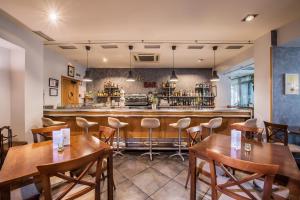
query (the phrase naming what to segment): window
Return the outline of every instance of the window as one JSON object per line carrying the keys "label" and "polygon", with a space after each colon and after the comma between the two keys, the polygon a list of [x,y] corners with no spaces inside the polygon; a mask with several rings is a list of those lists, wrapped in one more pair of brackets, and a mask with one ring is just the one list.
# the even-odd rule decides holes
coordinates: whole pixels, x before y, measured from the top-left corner
{"label": "window", "polygon": [[246,75],[248,76],[239,77],[231,80],[231,104],[232,106],[249,107],[253,107],[253,103],[254,83],[253,75]]}

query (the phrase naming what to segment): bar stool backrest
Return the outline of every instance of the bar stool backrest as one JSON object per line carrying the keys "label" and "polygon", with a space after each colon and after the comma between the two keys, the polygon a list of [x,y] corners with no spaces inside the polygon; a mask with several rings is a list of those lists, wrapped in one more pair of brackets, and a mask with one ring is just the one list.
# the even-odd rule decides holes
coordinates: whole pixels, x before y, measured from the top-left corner
{"label": "bar stool backrest", "polygon": [[257,127],[257,119],[255,118],[251,119],[249,119],[245,121],[244,126],[249,127]]}
{"label": "bar stool backrest", "polygon": [[208,126],[213,129],[216,128],[220,127],[222,124],[222,118],[220,117],[216,118],[211,119],[208,123]]}
{"label": "bar stool backrest", "polygon": [[43,126],[46,126],[44,127],[49,126],[55,125],[54,124],[54,123],[52,119],[44,117],[42,117],[42,122]]}
{"label": "bar stool backrest", "polygon": [[145,128],[158,128],[160,125],[160,121],[156,118],[143,118],[141,121],[141,126]]}
{"label": "bar stool backrest", "polygon": [[181,118],[183,119],[179,119],[177,122],[177,127],[181,129],[183,129],[189,127],[191,120],[191,118]]}
{"label": "bar stool backrest", "polygon": [[108,117],[108,122],[109,126],[113,127],[114,128],[121,128],[122,125],[119,119],[110,117]]}
{"label": "bar stool backrest", "polygon": [[89,123],[88,122],[85,118],[77,117],[76,118],[76,122],[79,127],[84,128],[89,127]]}

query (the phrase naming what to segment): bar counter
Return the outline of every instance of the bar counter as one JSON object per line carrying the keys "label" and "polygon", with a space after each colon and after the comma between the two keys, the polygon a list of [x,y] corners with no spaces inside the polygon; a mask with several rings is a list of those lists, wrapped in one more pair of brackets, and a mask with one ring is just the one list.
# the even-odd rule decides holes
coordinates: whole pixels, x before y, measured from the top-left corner
{"label": "bar counter", "polygon": [[[217,117],[223,117],[223,122],[221,127],[215,130],[216,133],[229,134],[229,125],[236,122],[242,122],[251,117],[251,110],[233,109],[167,109],[158,109],[154,110],[150,109],[134,109],[124,108],[106,109],[44,109],[44,116],[59,121],[66,121],[71,129],[72,134],[77,134],[82,131],[76,124],[75,117],[83,117],[90,121],[98,122],[99,125],[108,126],[107,117],[115,117],[124,122],[127,122],[129,125],[121,131],[121,136],[125,139],[127,143],[143,143],[148,137],[148,130],[141,127],[140,124],[143,117],[154,117],[159,119],[161,124],[159,128],[153,130],[153,137],[159,141],[170,142],[177,140],[178,136],[177,130],[169,126],[170,123],[175,123],[179,118],[189,117],[191,118],[191,122],[190,126],[195,126],[208,121],[212,118]],[[98,127],[93,127],[88,131],[97,132]],[[208,134],[208,130],[203,130],[204,134]],[[183,139],[187,134],[183,131]]]}

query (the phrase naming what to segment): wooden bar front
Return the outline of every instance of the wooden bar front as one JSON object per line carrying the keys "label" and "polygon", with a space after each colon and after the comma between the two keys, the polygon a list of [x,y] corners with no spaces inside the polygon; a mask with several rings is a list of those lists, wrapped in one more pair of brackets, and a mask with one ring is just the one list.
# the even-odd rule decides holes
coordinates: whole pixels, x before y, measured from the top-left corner
{"label": "wooden bar front", "polygon": [[[175,123],[179,118],[189,117],[191,118],[191,122],[190,126],[196,126],[202,123],[206,122],[215,117],[223,117],[223,122],[221,127],[213,131],[217,133],[229,134],[229,127],[232,123],[245,121],[251,117],[251,111],[249,110],[228,109],[218,110],[153,110],[131,109],[110,109],[106,110],[102,109],[67,109],[63,110],[44,110],[44,116],[55,120],[67,122],[70,128],[72,133],[80,133],[83,131],[76,124],[76,117],[83,117],[90,121],[98,122],[101,126],[108,126],[107,117],[115,117],[123,122],[127,122],[129,125],[121,131],[121,136],[131,141],[141,141],[148,137],[148,130],[141,127],[141,119],[147,117],[154,117],[159,119],[161,124],[159,128],[153,130],[153,138],[168,140],[178,138],[177,130],[169,126],[170,123]],[[97,132],[98,127],[96,126],[89,129],[89,131]],[[186,133],[183,131],[183,137],[186,137]],[[208,130],[204,130],[204,132],[208,132]]]}

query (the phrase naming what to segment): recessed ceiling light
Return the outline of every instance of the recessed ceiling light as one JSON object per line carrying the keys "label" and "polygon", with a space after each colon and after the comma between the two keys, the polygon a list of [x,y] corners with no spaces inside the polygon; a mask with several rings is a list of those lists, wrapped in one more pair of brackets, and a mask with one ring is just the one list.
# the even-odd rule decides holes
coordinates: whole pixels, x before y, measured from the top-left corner
{"label": "recessed ceiling light", "polygon": [[102,57],[102,60],[105,64],[108,60],[108,59],[104,57],[103,59]]}
{"label": "recessed ceiling light", "polygon": [[56,10],[52,10],[48,13],[48,17],[49,19],[52,23],[56,23],[59,19],[59,15],[57,11]]}
{"label": "recessed ceiling light", "polygon": [[254,20],[258,15],[259,14],[249,14],[241,20],[243,21],[241,22],[250,22]]}
{"label": "recessed ceiling light", "polygon": [[200,58],[196,61],[199,62],[203,62],[205,60],[202,58]]}

